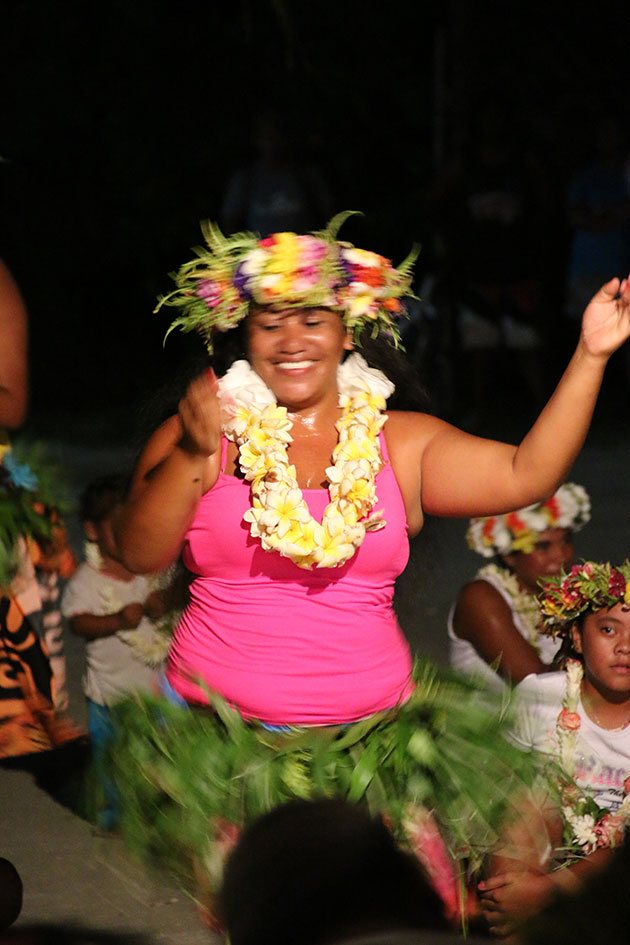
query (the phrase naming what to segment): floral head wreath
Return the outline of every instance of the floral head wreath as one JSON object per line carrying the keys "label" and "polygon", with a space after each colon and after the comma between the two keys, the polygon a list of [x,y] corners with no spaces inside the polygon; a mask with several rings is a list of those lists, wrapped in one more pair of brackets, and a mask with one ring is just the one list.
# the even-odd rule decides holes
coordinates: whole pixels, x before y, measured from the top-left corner
{"label": "floral head wreath", "polygon": [[528,554],[532,552],[541,533],[550,528],[570,528],[574,531],[579,531],[590,519],[590,500],[585,488],[574,483],[564,483],[550,499],[506,514],[471,519],[466,535],[467,543],[470,548],[486,558],[509,554],[518,551]]}
{"label": "floral head wreath", "polygon": [[401,343],[395,319],[405,313],[400,300],[403,295],[415,297],[411,290],[412,268],[419,252],[415,248],[397,269],[383,256],[337,240],[336,236],[343,222],[356,212],[350,211],[336,215],[324,230],[301,236],[291,232],[276,233],[264,238],[248,232],[224,236],[216,225],[206,220],[201,226],[207,247],[195,247],[196,258],[182,265],[172,276],[178,288],[159,299],[155,312],[164,305],[180,309],[181,313],[172,323],[169,330],[198,331],[204,338],[208,352],[212,352],[214,331],[225,332],[235,327],[247,314],[251,304],[289,308],[322,307],[338,310],[356,342],[367,326],[373,338],[382,330],[396,347]]}
{"label": "floral head wreath", "polygon": [[608,563],[586,562],[573,566],[568,573],[561,573],[558,577],[548,578],[541,585],[542,591],[539,597],[540,610],[543,620],[542,632],[552,636],[564,635],[582,614],[623,603],[630,608],[630,559],[626,559],[624,563],[616,567]]}

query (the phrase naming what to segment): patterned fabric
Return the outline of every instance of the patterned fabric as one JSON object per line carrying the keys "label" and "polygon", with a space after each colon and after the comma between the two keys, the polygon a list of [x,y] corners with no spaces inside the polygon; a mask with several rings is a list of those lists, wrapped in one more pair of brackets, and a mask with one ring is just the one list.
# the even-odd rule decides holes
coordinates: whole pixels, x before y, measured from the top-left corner
{"label": "patterned fabric", "polygon": [[64,624],[60,606],[61,593],[59,576],[58,572],[47,572],[37,571],[37,578],[42,605],[41,616],[42,637],[48,655],[53,678],[52,691],[53,701],[56,709],[67,710],[69,702],[63,632]]}
{"label": "patterned fabric", "polygon": [[53,705],[53,693],[52,672],[46,651],[29,617],[24,614],[14,596],[1,596],[0,601],[0,758],[9,758],[49,750],[81,736],[82,732],[69,720],[57,715]]}

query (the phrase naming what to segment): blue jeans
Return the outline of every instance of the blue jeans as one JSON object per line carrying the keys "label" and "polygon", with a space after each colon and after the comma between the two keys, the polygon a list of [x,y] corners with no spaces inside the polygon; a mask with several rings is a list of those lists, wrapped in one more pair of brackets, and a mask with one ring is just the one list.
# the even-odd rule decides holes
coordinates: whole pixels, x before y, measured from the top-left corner
{"label": "blue jeans", "polygon": [[119,803],[118,794],[114,782],[108,772],[109,768],[108,756],[114,733],[109,708],[87,698],[88,722],[88,727],[92,745],[94,770],[97,778],[98,798],[96,813],[97,825],[109,831],[117,826],[119,815]]}

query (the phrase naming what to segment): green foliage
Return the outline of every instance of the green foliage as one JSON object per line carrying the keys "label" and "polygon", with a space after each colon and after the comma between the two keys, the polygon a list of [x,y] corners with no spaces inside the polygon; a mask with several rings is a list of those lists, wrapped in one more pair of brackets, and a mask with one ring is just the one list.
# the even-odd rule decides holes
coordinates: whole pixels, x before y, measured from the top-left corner
{"label": "green foliage", "polygon": [[11,447],[5,448],[0,458],[0,587],[7,587],[15,575],[20,563],[20,555],[18,544],[19,538],[31,538],[37,541],[43,541],[51,537],[54,526],[61,523],[60,515],[70,509],[70,502],[60,471],[49,461],[44,444],[18,441]]}
{"label": "green foliage", "polygon": [[211,709],[191,710],[145,695],[123,701],[113,709],[117,737],[111,760],[121,798],[123,832],[131,848],[151,863],[159,863],[175,873],[188,889],[195,884],[194,864],[215,862],[215,824],[225,819],[239,827],[288,799],[339,796],[367,805],[372,812],[386,814],[398,839],[406,843],[404,821],[410,810],[421,804],[433,812],[453,857],[477,866],[496,840],[502,819],[519,792],[531,783],[536,767],[529,756],[515,748],[503,735],[510,717],[505,702],[430,664],[418,663],[415,673],[416,687],[409,701],[396,709],[350,725],[291,729],[286,732],[270,731],[255,723],[247,723],[215,694]]}

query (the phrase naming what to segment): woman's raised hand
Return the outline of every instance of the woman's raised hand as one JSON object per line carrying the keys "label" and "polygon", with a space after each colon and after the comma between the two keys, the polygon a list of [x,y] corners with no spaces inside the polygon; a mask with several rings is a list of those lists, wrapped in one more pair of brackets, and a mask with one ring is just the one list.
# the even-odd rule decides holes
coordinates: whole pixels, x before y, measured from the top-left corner
{"label": "woman's raised hand", "polygon": [[184,397],[180,400],[178,410],[183,432],[178,444],[180,448],[193,455],[207,457],[213,455],[219,447],[221,428],[217,378],[211,368],[190,384]]}
{"label": "woman's raised hand", "polygon": [[630,337],[630,277],[621,281],[617,278],[613,278],[598,291],[587,307],[583,315],[580,344],[585,351],[593,356],[608,357]]}

